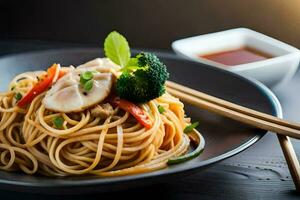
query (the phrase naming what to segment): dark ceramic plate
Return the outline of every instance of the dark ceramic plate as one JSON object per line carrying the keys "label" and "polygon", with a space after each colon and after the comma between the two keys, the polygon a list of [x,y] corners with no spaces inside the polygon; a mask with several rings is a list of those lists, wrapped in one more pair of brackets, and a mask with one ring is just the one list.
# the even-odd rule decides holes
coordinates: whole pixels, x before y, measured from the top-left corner
{"label": "dark ceramic plate", "polygon": [[[45,177],[37,175],[31,176],[15,172],[6,172],[0,171],[0,185],[1,189],[19,190],[32,192],[59,193],[72,193],[97,192],[117,190],[171,180],[179,176],[187,175],[189,173],[198,172],[215,163],[238,153],[242,151],[253,144],[265,134],[265,131],[254,129],[239,123],[190,106],[186,105],[186,112],[191,116],[194,121],[200,121],[201,126],[199,128],[206,141],[206,146],[204,151],[201,156],[191,161],[154,172],[128,176],[107,178],[87,176],[77,177],[56,178],[52,177]],[[223,70],[181,59],[174,55],[161,53],[157,53],[168,67],[170,74],[170,79],[177,82],[215,96],[277,116],[281,117],[281,106],[272,92],[260,83],[243,78],[239,76]],[[29,53],[13,55],[0,58],[0,91],[4,91],[12,77],[21,72],[45,68],[55,62],[61,63],[66,66],[71,64],[76,65],[92,59],[96,57],[101,57],[103,52],[99,49],[92,49],[78,49],[56,50]]]}

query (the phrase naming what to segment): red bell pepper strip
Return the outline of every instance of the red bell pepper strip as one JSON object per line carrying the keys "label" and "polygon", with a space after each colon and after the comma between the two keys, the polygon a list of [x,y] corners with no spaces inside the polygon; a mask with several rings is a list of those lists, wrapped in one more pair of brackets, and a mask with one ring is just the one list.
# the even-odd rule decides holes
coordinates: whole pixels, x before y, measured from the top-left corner
{"label": "red bell pepper strip", "polygon": [[116,97],[114,98],[113,98],[109,101],[115,106],[117,106],[124,110],[128,112],[141,124],[147,129],[150,129],[152,126],[152,122],[147,113],[138,106],[126,100]]}
{"label": "red bell pepper strip", "polygon": [[47,75],[32,88],[17,104],[17,106],[22,107],[23,107],[29,103],[37,96],[48,89],[52,84],[52,82],[55,76],[56,71],[58,67],[58,64],[53,64],[47,71]]}
{"label": "red bell pepper strip", "polygon": [[65,75],[68,71],[66,68],[61,68],[59,72],[58,79],[59,79]]}

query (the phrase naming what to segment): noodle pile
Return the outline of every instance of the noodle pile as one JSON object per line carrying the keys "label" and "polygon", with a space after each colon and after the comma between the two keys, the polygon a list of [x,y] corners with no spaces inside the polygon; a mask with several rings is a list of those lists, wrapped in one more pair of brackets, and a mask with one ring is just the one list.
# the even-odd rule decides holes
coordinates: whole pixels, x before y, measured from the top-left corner
{"label": "noodle pile", "polygon": [[[153,123],[151,129],[146,129],[141,125],[128,113],[116,107],[111,115],[105,118],[91,116],[91,107],[79,113],[63,113],[47,110],[42,102],[45,92],[36,97],[25,110],[16,106],[15,92],[11,91],[12,85],[24,95],[38,80],[28,77],[18,82],[17,77],[11,82],[9,91],[0,94],[0,169],[10,171],[21,170],[28,174],[38,173],[50,176],[60,176],[90,174],[102,176],[118,176],[152,171],[166,167],[169,158],[185,154],[189,147],[189,139],[182,131],[187,124],[182,103],[177,99],[166,93],[160,97],[140,106],[148,113]],[[59,116],[64,119],[63,127],[59,130],[52,124],[52,119]],[[158,105],[163,106],[165,110],[162,114],[158,109]]]}

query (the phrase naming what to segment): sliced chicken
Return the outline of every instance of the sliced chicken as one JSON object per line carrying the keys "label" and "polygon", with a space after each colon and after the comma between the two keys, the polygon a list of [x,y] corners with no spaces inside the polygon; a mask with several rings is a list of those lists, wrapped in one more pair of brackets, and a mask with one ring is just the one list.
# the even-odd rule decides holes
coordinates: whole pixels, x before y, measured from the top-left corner
{"label": "sliced chicken", "polygon": [[[65,113],[72,112],[78,112],[103,101],[109,94],[112,86],[113,80],[113,76],[109,69],[113,66],[106,66],[107,62],[97,59],[80,66],[75,69],[71,70],[63,77],[57,81],[47,93],[43,101],[43,103],[47,109]],[[80,82],[80,75],[86,71],[93,71],[93,86],[91,90],[85,91]]]}
{"label": "sliced chicken", "polygon": [[79,70],[96,70],[100,72],[111,72],[111,70],[119,70],[120,68],[121,67],[117,65],[110,60],[111,59],[105,58],[97,58],[88,62],[78,66],[76,69]]}

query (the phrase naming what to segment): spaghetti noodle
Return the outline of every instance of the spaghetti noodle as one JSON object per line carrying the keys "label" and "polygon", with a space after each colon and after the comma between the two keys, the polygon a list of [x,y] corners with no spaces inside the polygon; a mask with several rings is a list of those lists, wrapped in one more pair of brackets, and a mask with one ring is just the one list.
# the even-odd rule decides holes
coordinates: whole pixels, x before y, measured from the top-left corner
{"label": "spaghetti noodle", "polygon": [[[95,107],[104,105],[104,101],[75,112],[62,112],[48,109],[44,102],[50,88],[34,97],[32,101],[25,107],[18,106],[17,93],[23,97],[32,89],[47,72],[40,71],[38,72],[30,72],[18,75],[9,85],[9,91],[0,94],[0,169],[10,171],[21,170],[28,174],[38,173],[50,176],[59,176],[93,174],[101,176],[119,176],[152,171],[165,168],[169,159],[183,155],[187,152],[190,146],[190,138],[182,132],[189,123],[189,119],[185,118],[184,105],[176,98],[166,93],[159,97],[138,106],[146,113],[152,123],[150,128],[146,128],[137,121],[131,113],[115,105],[108,116],[94,115]],[[56,127],[53,118],[61,119],[61,127]],[[164,113],[159,111],[158,106],[164,107]]]}

